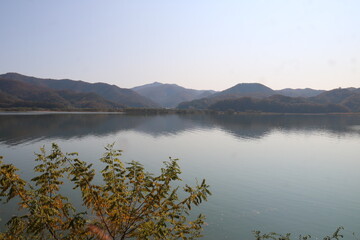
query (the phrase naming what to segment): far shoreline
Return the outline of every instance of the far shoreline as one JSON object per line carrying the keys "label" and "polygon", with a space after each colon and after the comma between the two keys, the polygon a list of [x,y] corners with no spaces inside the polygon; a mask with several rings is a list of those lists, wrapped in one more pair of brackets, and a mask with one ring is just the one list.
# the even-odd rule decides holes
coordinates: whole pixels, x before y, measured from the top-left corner
{"label": "far shoreline", "polygon": [[249,111],[245,112],[227,111],[204,110],[194,109],[177,109],[155,108],[139,108],[115,109],[104,109],[100,110],[96,109],[61,109],[57,110],[45,109],[20,109],[12,108],[10,109],[0,109],[0,115],[35,115],[58,114],[116,114],[139,115],[150,115],[183,114],[189,114],[222,115],[240,115],[238,116],[247,115],[272,115],[297,116],[295,115],[303,116],[307,115],[310,116],[343,115],[360,115],[360,112],[346,112],[312,113],[271,112],[265,112]]}

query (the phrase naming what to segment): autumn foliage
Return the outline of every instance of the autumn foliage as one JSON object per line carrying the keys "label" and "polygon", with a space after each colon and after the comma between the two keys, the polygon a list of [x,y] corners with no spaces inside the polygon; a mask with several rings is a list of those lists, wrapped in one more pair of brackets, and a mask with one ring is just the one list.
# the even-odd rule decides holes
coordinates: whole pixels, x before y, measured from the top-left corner
{"label": "autumn foliage", "polygon": [[[94,178],[96,173],[92,165],[79,159],[76,153],[64,154],[57,145],[53,144],[49,154],[43,147],[35,160],[39,163],[34,169],[36,176],[29,182],[24,181],[18,174],[18,169],[11,164],[6,164],[0,161],[0,199],[4,203],[17,198],[20,209],[19,214],[8,221],[6,231],[0,233],[0,239],[129,239],[193,239],[201,237],[202,226],[204,225],[204,216],[200,215],[192,220],[188,220],[191,208],[198,205],[210,195],[209,187],[204,180],[194,187],[188,186],[183,187],[185,198],[180,198],[178,193],[181,187],[174,187],[174,182],[182,181],[179,176],[181,172],[176,159],[171,159],[165,162],[160,174],[155,176],[145,171],[144,167],[139,163],[134,161],[126,164],[119,159],[122,151],[114,149],[113,145],[107,145],[105,154],[100,160],[105,166],[101,173],[103,179],[102,184],[95,184]],[[62,195],[60,189],[66,181],[70,181],[74,188],[81,192],[82,200],[86,211],[78,212],[68,198]]]}

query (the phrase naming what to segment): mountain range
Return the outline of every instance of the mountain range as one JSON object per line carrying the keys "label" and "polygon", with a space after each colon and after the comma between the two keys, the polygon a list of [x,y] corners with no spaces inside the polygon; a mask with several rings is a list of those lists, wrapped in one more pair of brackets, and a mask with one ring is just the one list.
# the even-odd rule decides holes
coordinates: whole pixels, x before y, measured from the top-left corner
{"label": "mountain range", "polygon": [[117,110],[125,108],[169,108],[190,109],[203,109],[221,111],[230,111],[283,112],[306,113],[349,112],[360,112],[360,88],[335,89],[330,91],[310,89],[290,89],[274,90],[259,83],[241,83],[219,92],[211,90],[197,90],[185,88],[174,84],[165,84],[157,82],[127,89],[104,83],[91,83],[66,79],[56,80],[31,77],[15,73],[0,74],[0,108],[21,108],[66,110],[77,109],[112,110]]}
{"label": "mountain range", "polygon": [[177,108],[184,109],[204,109],[220,111],[255,112],[267,112],[290,113],[307,113],[360,112],[360,89],[354,88],[341,89],[341,88],[328,91],[308,89],[287,89],[275,91],[259,83],[248,83],[244,84],[239,84],[231,88],[204,98],[186,102],[180,103]]}

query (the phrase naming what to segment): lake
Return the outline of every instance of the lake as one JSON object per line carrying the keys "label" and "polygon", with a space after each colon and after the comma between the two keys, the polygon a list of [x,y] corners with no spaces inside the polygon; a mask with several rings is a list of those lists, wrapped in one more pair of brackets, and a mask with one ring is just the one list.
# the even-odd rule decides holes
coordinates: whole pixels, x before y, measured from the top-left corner
{"label": "lake", "polygon": [[[105,144],[114,143],[116,147],[123,150],[122,160],[126,162],[133,160],[140,161],[150,172],[158,172],[164,161],[171,157],[180,159],[179,163],[183,172],[182,179],[187,183],[195,183],[195,179],[206,179],[213,194],[206,203],[195,211],[203,213],[207,216],[204,239],[253,239],[251,230],[272,231],[280,233],[309,234],[319,238],[332,233],[340,226],[344,226],[345,239],[353,239],[352,232],[360,233],[360,115],[155,115],[149,116],[101,113],[43,113],[0,113],[0,155],[4,156],[4,161],[14,163],[20,170],[25,179],[31,178],[34,164],[34,152],[38,152],[41,146],[45,146],[49,149],[52,142],[58,143],[64,152],[78,152],[81,159],[99,165],[97,161],[104,151]],[[13,209],[0,204],[0,216],[3,224],[12,213]]]}

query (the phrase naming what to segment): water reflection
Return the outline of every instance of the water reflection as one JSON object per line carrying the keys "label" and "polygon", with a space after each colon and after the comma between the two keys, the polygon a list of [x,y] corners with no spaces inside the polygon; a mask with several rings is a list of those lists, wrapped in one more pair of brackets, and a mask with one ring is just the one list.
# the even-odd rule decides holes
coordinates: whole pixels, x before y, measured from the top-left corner
{"label": "water reflection", "polygon": [[352,134],[360,134],[360,129],[353,126],[359,126],[360,120],[360,115],[229,115],[225,116],[219,115],[214,115],[212,118],[215,124],[220,127],[225,131],[239,138],[249,138],[251,139],[264,137],[276,130],[286,132],[294,131],[305,132],[312,132],[316,131],[339,135]]}
{"label": "water reflection", "polygon": [[[314,236],[321,236],[330,233],[340,225],[345,226],[348,230],[346,239],[351,239],[351,233],[360,229],[360,192],[358,186],[360,179],[358,172],[360,165],[357,149],[360,137],[360,115],[215,115],[157,115],[149,116],[114,114],[60,114],[35,114],[0,115],[0,155],[21,169],[24,177],[28,179],[33,177],[34,153],[39,147],[53,141],[57,142],[65,152],[78,151],[81,159],[94,164],[96,169],[100,169],[98,159],[102,152],[104,144],[114,141],[124,150],[123,161],[139,160],[149,171],[156,172],[169,155],[181,158],[182,177],[186,183],[193,183],[194,178],[206,178],[212,189],[213,195],[198,211],[206,214],[208,225],[205,230],[205,239],[252,239],[251,230],[258,229],[265,232],[274,231],[282,233],[291,232],[295,234],[308,233]],[[13,214],[15,207],[0,207],[0,227]]]}
{"label": "water reflection", "polygon": [[199,115],[155,115],[151,116],[114,114],[68,114],[4,114],[0,115],[0,142],[9,145],[17,145],[25,142],[34,141],[39,141],[43,139],[62,139],[81,138],[87,136],[104,136],[122,131],[132,130],[151,135],[155,137],[167,135],[175,135],[185,131],[190,131],[194,129],[208,129],[217,128],[229,133],[239,138],[252,139],[257,139],[262,138],[275,130],[286,131],[319,131],[331,133],[339,135],[348,134],[360,134],[360,115]]}

